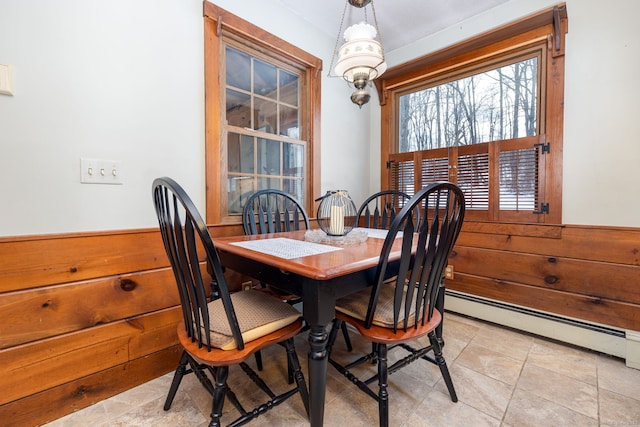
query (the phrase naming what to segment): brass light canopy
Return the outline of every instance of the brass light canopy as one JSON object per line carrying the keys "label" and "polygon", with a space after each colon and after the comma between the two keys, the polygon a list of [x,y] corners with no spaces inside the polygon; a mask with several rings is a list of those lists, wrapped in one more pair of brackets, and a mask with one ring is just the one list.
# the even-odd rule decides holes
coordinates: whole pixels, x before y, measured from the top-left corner
{"label": "brass light canopy", "polygon": [[[346,0],[329,73],[330,78],[339,76],[343,78],[357,90],[351,95],[351,101],[360,107],[370,101],[370,95],[366,88],[372,80],[383,74],[387,67],[384,57],[384,52],[381,42],[375,38],[380,36],[373,0]],[[338,48],[348,5],[359,9],[363,9],[365,20],[350,26],[344,31],[345,42]],[[372,12],[374,25],[367,23],[367,8],[369,4]],[[331,75],[332,70],[336,75]]]}

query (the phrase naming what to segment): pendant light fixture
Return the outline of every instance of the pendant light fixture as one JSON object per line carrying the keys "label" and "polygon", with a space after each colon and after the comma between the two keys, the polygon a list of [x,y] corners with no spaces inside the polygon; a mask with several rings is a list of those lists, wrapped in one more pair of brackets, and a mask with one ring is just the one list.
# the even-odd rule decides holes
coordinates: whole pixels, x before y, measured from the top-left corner
{"label": "pendant light fixture", "polygon": [[[361,107],[369,101],[370,95],[366,88],[370,82],[381,75],[388,68],[384,58],[384,52],[381,42],[373,0],[346,0],[329,72],[329,77],[342,77],[357,90],[351,96],[351,101]],[[364,20],[348,27],[344,32],[345,43],[338,48],[343,29],[345,17],[349,5],[364,11]],[[374,25],[369,24],[367,18],[367,8],[370,4]],[[333,70],[335,75],[330,74]]]}

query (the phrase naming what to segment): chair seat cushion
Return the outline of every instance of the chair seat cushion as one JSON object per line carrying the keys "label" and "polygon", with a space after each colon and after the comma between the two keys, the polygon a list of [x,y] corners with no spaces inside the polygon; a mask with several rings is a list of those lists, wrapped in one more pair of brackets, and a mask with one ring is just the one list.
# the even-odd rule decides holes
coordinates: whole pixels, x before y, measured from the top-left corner
{"label": "chair seat cushion", "polygon": [[[358,292],[339,299],[336,303],[336,310],[361,321],[365,321],[369,303],[371,296],[371,288],[367,288]],[[394,298],[395,286],[390,284],[383,284],[380,289],[377,306],[372,323],[377,326],[385,328],[394,328],[394,312],[393,308]],[[404,301],[405,297],[403,294],[401,308],[399,312],[398,326],[401,327],[404,321]],[[409,326],[414,323],[415,315],[412,309],[409,319]],[[415,304],[415,294],[414,299],[412,306]]]}
{"label": "chair seat cushion", "polygon": [[[301,316],[300,312],[290,305],[268,294],[252,290],[231,293],[231,298],[244,342],[246,343],[269,334],[294,322]],[[210,318],[210,333],[212,346],[225,350],[232,350],[238,348],[233,337],[225,313],[221,298],[208,303]]]}

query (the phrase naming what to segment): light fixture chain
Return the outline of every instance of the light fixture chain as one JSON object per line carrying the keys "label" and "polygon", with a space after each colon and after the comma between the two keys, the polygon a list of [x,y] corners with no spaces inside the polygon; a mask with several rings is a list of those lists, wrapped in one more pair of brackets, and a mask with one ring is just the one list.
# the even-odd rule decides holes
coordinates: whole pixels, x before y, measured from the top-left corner
{"label": "light fixture chain", "polygon": [[370,1],[374,22],[375,27],[377,31],[377,33],[378,41],[379,41],[383,56],[384,58],[384,45],[378,23],[374,5],[374,0]]}
{"label": "light fixture chain", "polygon": [[347,8],[349,4],[349,0],[346,0],[340,24],[340,26],[336,40],[329,70],[327,75],[328,77],[332,77],[332,75],[331,75],[334,65],[335,58],[337,57],[338,48],[340,40],[343,30],[343,25],[346,13]]}

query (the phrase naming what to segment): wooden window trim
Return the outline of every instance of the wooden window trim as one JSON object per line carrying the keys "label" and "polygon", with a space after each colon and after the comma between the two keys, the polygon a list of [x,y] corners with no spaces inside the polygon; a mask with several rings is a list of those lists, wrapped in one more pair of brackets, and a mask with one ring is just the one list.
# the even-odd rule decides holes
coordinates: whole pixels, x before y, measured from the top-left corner
{"label": "wooden window trim", "polygon": [[389,102],[395,94],[426,79],[436,78],[462,66],[469,67],[499,58],[504,55],[510,55],[517,50],[523,51],[533,46],[547,43],[546,57],[541,58],[546,69],[546,80],[540,84],[540,99],[545,105],[539,118],[540,122],[538,133],[551,143],[552,157],[544,163],[544,178],[540,190],[551,207],[550,214],[541,215],[538,222],[550,224],[560,224],[562,220],[562,153],[564,110],[564,99],[565,35],[568,31],[568,22],[566,5],[562,3],[554,7],[546,9],[433,53],[391,68],[380,78],[375,80],[381,107],[381,189],[391,188],[390,175],[386,173],[388,159],[396,150],[395,102]]}
{"label": "wooden window trim", "polygon": [[240,217],[232,219],[222,213],[221,207],[226,199],[223,195],[226,191],[226,181],[222,179],[219,165],[227,163],[221,149],[221,122],[222,112],[220,108],[220,75],[224,65],[220,61],[223,34],[232,36],[238,40],[249,40],[252,46],[256,46],[270,52],[275,52],[281,59],[304,67],[306,71],[301,80],[301,119],[306,122],[306,134],[300,139],[306,139],[309,145],[305,164],[309,169],[307,176],[304,205],[307,212],[312,213],[313,194],[320,194],[320,103],[321,85],[320,72],[322,68],[322,60],[235,15],[205,0],[203,3],[205,51],[204,55],[205,77],[205,131],[206,191],[206,221],[210,224],[235,223],[240,222]]}

